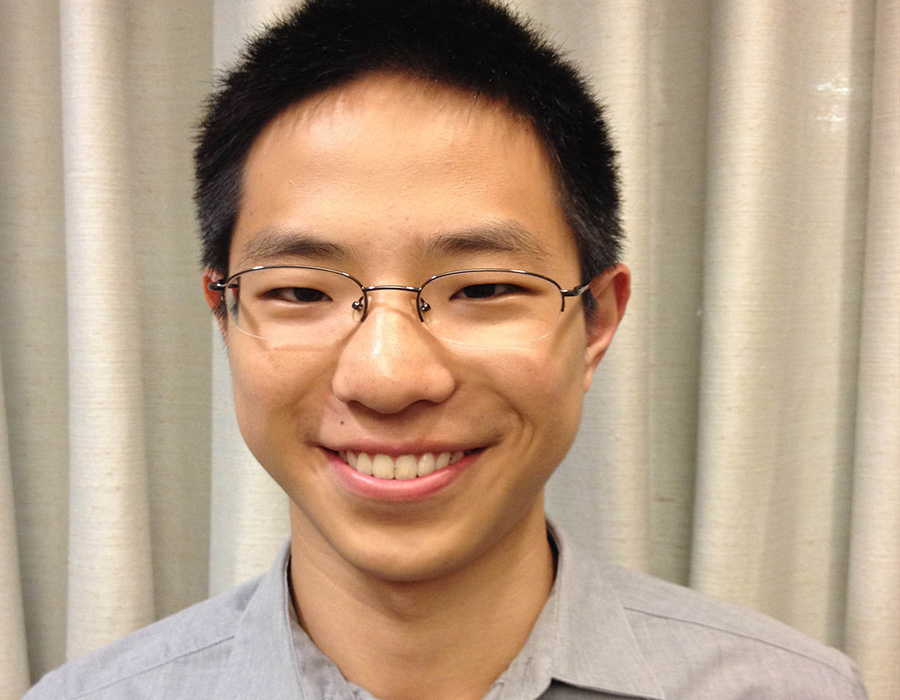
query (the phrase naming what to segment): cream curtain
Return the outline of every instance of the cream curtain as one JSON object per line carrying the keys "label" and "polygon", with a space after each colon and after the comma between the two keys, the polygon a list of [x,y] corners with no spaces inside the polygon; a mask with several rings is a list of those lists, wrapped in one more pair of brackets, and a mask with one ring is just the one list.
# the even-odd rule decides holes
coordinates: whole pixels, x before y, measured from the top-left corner
{"label": "cream curtain", "polygon": [[[761,610],[849,653],[860,665],[873,700],[900,696],[900,0],[524,0],[517,2],[585,67],[605,102],[621,151],[629,261],[636,285],[626,320],[588,398],[582,433],[550,488],[549,510],[575,537],[611,559]],[[0,573],[0,700],[17,697],[45,671],[261,571],[286,533],[286,499],[248,455],[231,414],[227,366],[200,293],[191,192],[191,133],[214,67],[228,65],[245,34],[288,5],[267,0],[0,0]]]}

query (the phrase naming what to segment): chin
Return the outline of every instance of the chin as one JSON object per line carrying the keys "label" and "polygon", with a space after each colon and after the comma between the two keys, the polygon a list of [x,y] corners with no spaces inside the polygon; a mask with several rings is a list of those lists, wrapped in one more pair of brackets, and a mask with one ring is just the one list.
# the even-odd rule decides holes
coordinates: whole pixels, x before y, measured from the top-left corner
{"label": "chin", "polygon": [[329,542],[344,560],[349,562],[357,569],[381,580],[396,582],[422,582],[442,577],[463,568],[491,545],[475,533],[453,532],[459,528],[434,527],[404,523],[382,528],[375,524],[340,541]]}
{"label": "chin", "polygon": [[538,497],[516,513],[508,513],[503,517],[458,517],[428,522],[386,519],[359,523],[359,527],[346,528],[339,525],[336,532],[320,531],[331,550],[357,570],[378,580],[400,583],[412,583],[436,580],[467,570],[473,571],[479,568],[477,562],[490,552],[499,546],[508,547],[504,541],[512,532],[528,525],[537,513],[543,530],[543,501]]}

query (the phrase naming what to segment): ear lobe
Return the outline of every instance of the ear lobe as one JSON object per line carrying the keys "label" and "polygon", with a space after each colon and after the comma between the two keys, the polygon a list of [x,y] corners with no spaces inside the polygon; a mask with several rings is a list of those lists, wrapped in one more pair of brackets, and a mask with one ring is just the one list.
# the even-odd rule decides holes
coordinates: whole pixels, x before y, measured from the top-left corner
{"label": "ear lobe", "polygon": [[586,320],[587,328],[587,343],[585,351],[585,377],[584,390],[587,391],[591,383],[594,371],[605,353],[623,317],[630,294],[630,270],[623,264],[617,264],[592,280],[589,291],[595,299],[596,307],[591,317]]}

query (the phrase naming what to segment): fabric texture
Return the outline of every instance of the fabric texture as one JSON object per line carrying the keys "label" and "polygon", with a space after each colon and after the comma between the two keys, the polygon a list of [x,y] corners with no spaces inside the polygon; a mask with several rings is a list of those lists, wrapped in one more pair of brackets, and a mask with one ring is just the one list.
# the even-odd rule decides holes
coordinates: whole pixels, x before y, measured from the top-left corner
{"label": "fabric texture", "polygon": [[[846,657],[766,617],[650,577],[596,561],[552,530],[559,554],[557,575],[551,594],[522,651],[486,695],[485,700],[518,700],[633,697],[651,700],[725,700],[741,698],[843,700],[866,698],[855,666]],[[290,599],[287,577],[290,548],[285,545],[267,574],[221,596],[188,609],[48,675],[25,700],[101,700],[153,698],[181,699],[304,698],[308,700],[375,700],[366,690],[346,681],[300,627]]]}
{"label": "fabric texture", "polygon": [[[584,70],[605,106],[620,155],[627,242],[625,260],[634,271],[634,292],[626,318],[587,395],[581,434],[548,489],[548,509],[584,548],[608,560],[760,610],[853,657],[874,700],[900,698],[900,41],[900,0],[755,0],[676,2],[601,0],[515,0]],[[17,700],[45,672],[264,571],[287,534],[287,499],[245,449],[234,419],[226,360],[200,291],[191,185],[192,132],[215,71],[231,64],[245,37],[294,3],[290,0],[0,0],[0,395],[0,700]]]}

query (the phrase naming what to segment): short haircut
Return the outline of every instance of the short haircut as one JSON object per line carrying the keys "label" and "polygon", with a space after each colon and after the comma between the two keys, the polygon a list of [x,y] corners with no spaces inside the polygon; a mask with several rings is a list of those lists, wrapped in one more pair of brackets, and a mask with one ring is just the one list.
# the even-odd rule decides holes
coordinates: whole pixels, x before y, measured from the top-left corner
{"label": "short haircut", "polygon": [[220,78],[199,129],[195,154],[196,176],[195,196],[203,244],[203,265],[224,275],[227,271],[232,234],[240,205],[242,174],[249,150],[263,129],[284,110],[307,98],[373,72],[388,72],[462,89],[505,105],[512,113],[528,119],[543,144],[559,185],[560,205],[577,243],[582,281],[587,282],[618,261],[620,250],[619,198],[614,153],[600,107],[578,70],[524,21],[493,0],[309,0],[283,20],[271,26],[249,43],[236,66]]}

